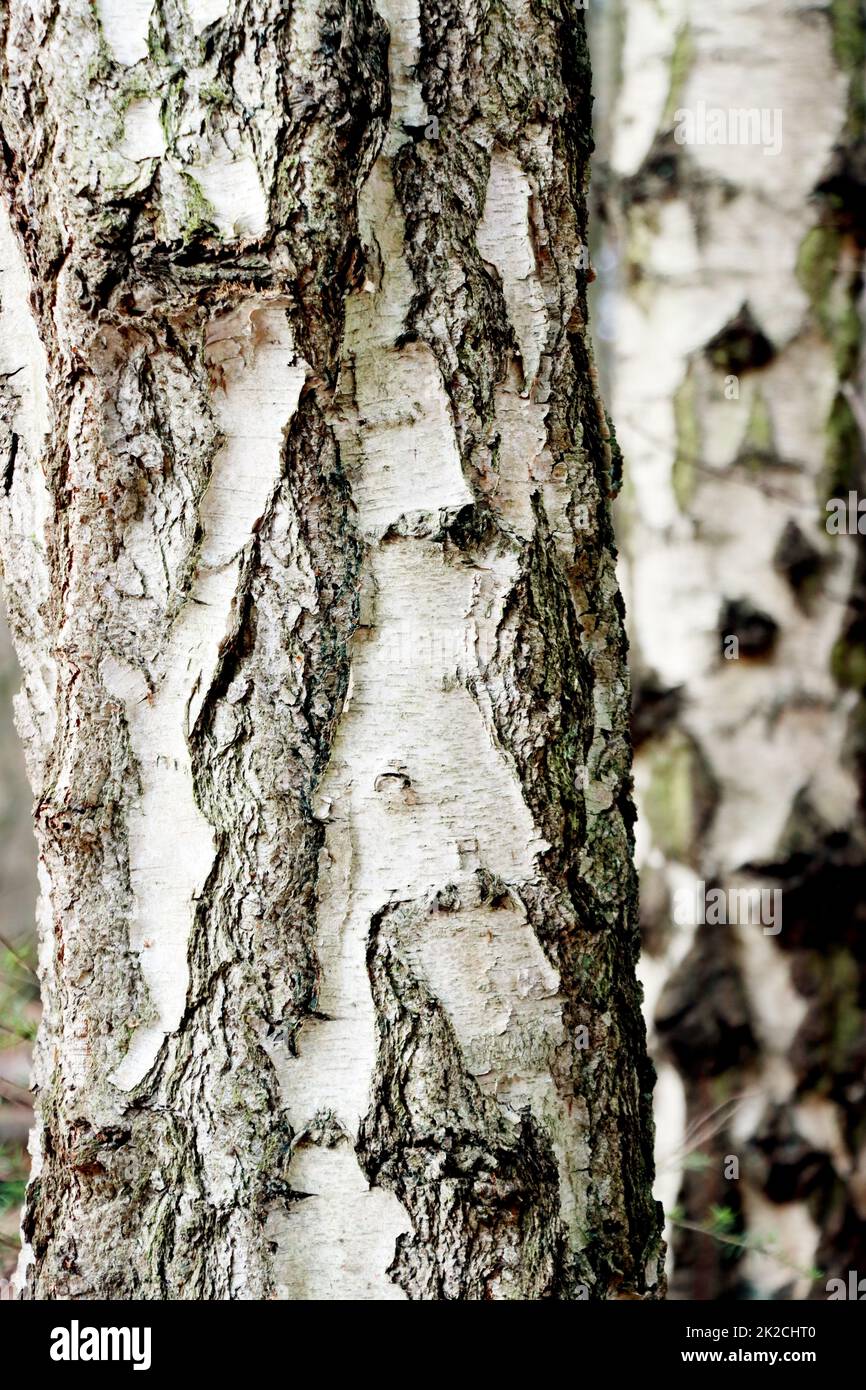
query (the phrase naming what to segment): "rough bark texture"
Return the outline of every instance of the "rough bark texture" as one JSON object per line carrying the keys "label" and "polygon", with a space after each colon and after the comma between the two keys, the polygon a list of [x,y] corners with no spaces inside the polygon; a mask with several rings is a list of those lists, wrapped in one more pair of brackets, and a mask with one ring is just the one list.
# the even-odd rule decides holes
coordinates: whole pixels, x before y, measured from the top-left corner
{"label": "rough bark texture", "polygon": [[18,712],[37,800],[45,1018],[37,1058],[39,1124],[26,1215],[25,1287],[37,1297],[602,1298],[659,1292],[659,1232],[651,1184],[650,1081],[637,983],[625,646],[609,516],[617,464],[587,345],[582,254],[591,98],[582,16],[560,3],[474,4],[301,0],[14,3],[5,15],[2,126],[10,225],[4,234],[3,331],[5,421],[4,576],[25,681]]}
{"label": "rough bark texture", "polygon": [[[659,1072],[657,1115],[660,1194],[685,1224],[673,1230],[672,1292],[683,1297],[825,1295],[826,1277],[865,1267],[866,1159],[863,1124],[866,966],[864,947],[864,576],[862,536],[827,534],[825,502],[864,488],[863,223],[866,23],[860,1],[823,4],[630,0],[619,8],[619,93],[611,114],[611,172],[604,198],[618,232],[620,283],[611,363],[614,409],[629,470],[621,515],[631,633],[639,675],[635,703],[636,771],[648,1018]],[[753,884],[783,893],[779,934],[754,924],[676,925],[675,894],[698,881],[727,890]],[[782,150],[766,155],[761,145],[676,143],[676,110],[693,111],[780,110]]]}

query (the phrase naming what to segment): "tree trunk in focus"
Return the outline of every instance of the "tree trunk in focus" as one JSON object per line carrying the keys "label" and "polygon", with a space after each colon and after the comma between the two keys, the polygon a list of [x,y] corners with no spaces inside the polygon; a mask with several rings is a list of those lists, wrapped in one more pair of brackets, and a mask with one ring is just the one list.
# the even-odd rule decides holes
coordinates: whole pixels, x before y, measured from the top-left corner
{"label": "tree trunk in focus", "polygon": [[661,1280],[657,1210],[651,1198],[651,1083],[639,1000],[625,649],[609,513],[618,467],[586,340],[584,191],[590,142],[589,75],[582,16],[567,5],[513,6],[352,0],[18,3],[5,13],[2,125],[8,211],[3,223],[3,571],[24,684],[17,711],[36,799],[44,1019],[37,1052],[38,1118],[21,1275],[27,1292],[46,1298],[561,1299],[657,1296]]}
{"label": "tree trunk in focus", "polygon": [[[862,1123],[866,962],[862,892],[864,867],[864,570],[862,538],[828,532],[827,500],[864,492],[863,217],[866,26],[859,2],[807,7],[633,0],[619,11],[619,91],[612,110],[606,202],[619,255],[618,313],[612,326],[612,398],[630,481],[621,505],[626,593],[637,672],[634,725],[647,1006],[658,1076],[659,1190],[674,1217],[672,1294],[682,1297],[825,1297],[825,1277],[866,1268],[866,1155]],[[702,891],[781,893],[779,917],[714,925],[676,911]],[[736,116],[735,143],[722,125],[711,128],[714,111]]]}

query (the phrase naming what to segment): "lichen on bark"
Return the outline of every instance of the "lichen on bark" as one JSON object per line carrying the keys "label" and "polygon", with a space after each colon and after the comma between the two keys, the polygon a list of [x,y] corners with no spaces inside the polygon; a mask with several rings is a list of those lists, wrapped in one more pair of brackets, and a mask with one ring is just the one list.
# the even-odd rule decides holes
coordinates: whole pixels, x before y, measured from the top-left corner
{"label": "lichen on bark", "polygon": [[255,0],[218,7],[157,0],[145,23],[123,26],[115,0],[8,9],[2,123],[6,197],[22,262],[10,320],[35,323],[44,356],[48,413],[10,382],[7,413],[33,426],[17,449],[3,517],[3,573],[25,677],[24,713],[43,875],[41,961],[46,1011],[37,1056],[39,1132],[25,1219],[24,1287],[41,1297],[598,1298],[659,1293],[658,1216],[651,1198],[650,1086],[637,991],[625,647],[609,517],[614,451],[590,361],[582,265],[590,94],[582,16],[556,4],[472,5]]}

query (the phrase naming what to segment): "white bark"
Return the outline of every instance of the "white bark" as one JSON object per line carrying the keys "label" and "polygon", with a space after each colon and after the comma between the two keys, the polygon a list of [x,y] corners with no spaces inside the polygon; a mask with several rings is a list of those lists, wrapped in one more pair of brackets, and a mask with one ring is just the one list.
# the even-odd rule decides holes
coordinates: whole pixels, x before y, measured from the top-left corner
{"label": "white bark", "polygon": [[25,708],[44,882],[41,939],[46,1013],[38,1054],[40,1130],[27,1214],[26,1287],[42,1297],[561,1298],[655,1295],[659,1289],[657,1214],[649,1193],[649,1082],[636,987],[624,648],[610,534],[612,450],[586,346],[581,247],[590,97],[582,25],[573,15],[388,1],[376,12],[365,0],[131,5],[43,2],[10,8],[4,109],[9,204],[34,287],[11,236],[3,309],[34,377],[6,396],[18,445],[4,516],[4,571],[25,677]]}
{"label": "white bark", "polygon": [[[644,690],[637,717],[650,735],[635,759],[646,947],[642,971],[660,1076],[657,1108],[659,1193],[670,1210],[683,1183],[682,1158],[691,1145],[711,1154],[709,1173],[689,1176],[681,1195],[690,1222],[706,1222],[712,1204],[732,1206],[741,1234],[760,1247],[775,1240],[778,1256],[718,1264],[710,1241],[679,1237],[674,1251],[687,1261],[674,1286],[689,1297],[707,1297],[740,1278],[757,1296],[806,1295],[810,1269],[856,1258],[849,1231],[863,1216],[863,1151],[851,1078],[862,1066],[864,1042],[848,995],[864,977],[853,886],[865,860],[862,804],[862,676],[855,671],[863,583],[856,538],[827,535],[825,501],[859,484],[863,447],[849,405],[864,390],[859,313],[863,235],[857,223],[857,149],[862,137],[864,61],[862,10],[856,5],[747,4],[702,5],[686,0],[631,0],[622,11],[621,81],[612,115],[610,208],[618,208],[620,280],[612,365],[614,413],[631,480],[622,511],[628,611]],[[781,933],[766,934],[760,925],[678,926],[671,920],[676,893],[701,881],[729,890],[751,885],[785,889]],[[762,144],[676,143],[677,111],[694,114],[704,109],[780,112],[781,149],[772,154]],[[750,608],[772,619],[762,651],[749,651]],[[740,1156],[740,1180],[723,1179],[725,1154]],[[724,659],[722,639],[739,633],[739,660]]]}

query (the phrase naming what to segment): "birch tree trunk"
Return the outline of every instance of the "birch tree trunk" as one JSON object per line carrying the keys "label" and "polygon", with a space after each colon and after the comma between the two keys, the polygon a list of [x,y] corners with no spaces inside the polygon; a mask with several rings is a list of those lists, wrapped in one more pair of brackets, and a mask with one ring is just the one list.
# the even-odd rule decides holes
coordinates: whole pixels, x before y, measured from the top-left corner
{"label": "birch tree trunk", "polygon": [[357,0],[13,1],[5,17],[2,128],[9,217],[3,223],[4,580],[25,682],[17,710],[36,798],[44,1020],[36,1057],[39,1119],[25,1221],[24,1286],[37,1297],[559,1299],[655,1296],[660,1288],[658,1215],[651,1197],[651,1079],[639,1006],[624,638],[609,515],[617,467],[586,340],[584,191],[590,142],[589,74],[582,19],[570,6]]}
{"label": "birch tree trunk", "polygon": [[[620,9],[620,82],[613,113],[607,205],[618,228],[620,290],[613,345],[614,410],[632,481],[621,510],[627,597],[637,663],[636,770],[648,1012],[659,1073],[657,1158],[666,1209],[680,1205],[688,1229],[675,1232],[672,1292],[684,1297],[825,1295],[825,1277],[866,1265],[866,1156],[862,1120],[866,959],[863,943],[864,804],[864,568],[861,538],[828,534],[826,502],[864,489],[863,220],[866,24],[861,3],[815,4],[631,0]],[[783,896],[777,923],[676,921],[677,894],[693,901],[701,885],[728,893],[755,885]],[[720,112],[760,139],[700,138],[699,111]],[[729,1213],[718,1233],[750,1247],[741,1258],[693,1227],[711,1227],[720,1208]]]}

